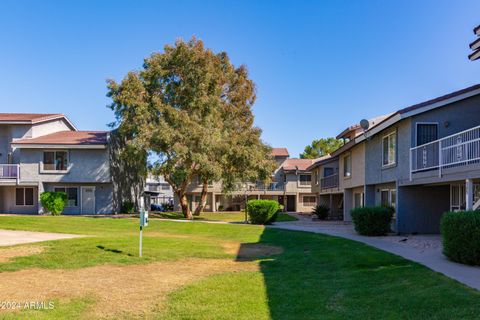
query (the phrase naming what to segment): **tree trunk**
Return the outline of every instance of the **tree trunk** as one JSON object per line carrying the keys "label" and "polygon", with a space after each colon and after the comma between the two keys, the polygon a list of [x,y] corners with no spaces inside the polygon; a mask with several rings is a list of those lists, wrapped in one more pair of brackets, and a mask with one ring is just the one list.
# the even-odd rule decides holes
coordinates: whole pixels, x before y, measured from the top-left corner
{"label": "tree trunk", "polygon": [[208,181],[206,178],[203,182],[201,196],[200,202],[198,206],[196,208],[194,212],[194,216],[200,216],[201,212],[204,210],[206,203],[208,187]]}
{"label": "tree trunk", "polygon": [[181,193],[183,194],[179,195],[180,203],[182,210],[182,212],[185,218],[191,220],[193,219],[193,216],[190,210],[186,194],[185,193]]}

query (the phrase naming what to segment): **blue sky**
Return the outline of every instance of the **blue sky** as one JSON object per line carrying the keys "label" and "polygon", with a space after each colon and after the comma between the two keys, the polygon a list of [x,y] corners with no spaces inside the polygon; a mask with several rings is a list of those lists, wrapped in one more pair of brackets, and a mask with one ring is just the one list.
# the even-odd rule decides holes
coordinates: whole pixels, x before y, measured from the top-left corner
{"label": "blue sky", "polygon": [[81,129],[105,129],[114,116],[107,106],[105,79],[110,78],[119,80],[130,70],[140,68],[144,58],[180,37],[186,39],[195,35],[216,51],[227,51],[235,65],[246,64],[257,87],[258,98],[254,108],[256,124],[263,129],[263,139],[273,146],[286,146],[295,157],[315,138],[332,136],[361,119],[376,116],[480,82],[480,62],[468,62],[469,43],[474,40],[473,27],[480,23],[480,1],[447,1],[437,0],[407,1],[348,1],[326,1],[21,1],[0,1],[0,112],[64,112]]}

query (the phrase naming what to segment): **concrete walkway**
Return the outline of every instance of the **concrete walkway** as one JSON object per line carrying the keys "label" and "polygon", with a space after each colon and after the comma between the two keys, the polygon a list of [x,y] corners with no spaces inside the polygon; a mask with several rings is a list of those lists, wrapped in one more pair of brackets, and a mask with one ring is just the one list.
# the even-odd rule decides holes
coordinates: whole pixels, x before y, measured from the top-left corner
{"label": "concrete walkway", "polygon": [[0,228],[0,246],[9,246],[28,243],[47,241],[51,240],[66,239],[72,238],[83,237],[81,235],[65,234],[54,233],[36,232],[24,231],[2,230]]}
{"label": "concrete walkway", "polygon": [[352,225],[341,222],[319,221],[312,221],[310,217],[293,214],[300,220],[289,222],[278,222],[271,228],[277,228],[318,233],[341,237],[364,243],[371,246],[403,257],[410,260],[417,262],[433,270],[443,274],[468,286],[475,289],[480,290],[480,267],[469,266],[449,261],[442,253],[442,248],[440,235],[421,235],[399,236],[371,237],[361,236],[356,233]]}

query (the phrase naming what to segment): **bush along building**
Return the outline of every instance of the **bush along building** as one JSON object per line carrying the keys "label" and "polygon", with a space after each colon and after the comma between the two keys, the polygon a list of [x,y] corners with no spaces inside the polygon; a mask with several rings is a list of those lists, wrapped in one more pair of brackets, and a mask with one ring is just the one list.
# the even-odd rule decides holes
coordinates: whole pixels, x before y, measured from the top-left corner
{"label": "bush along building", "polygon": [[[268,185],[260,182],[254,183],[244,183],[236,191],[226,194],[222,192],[222,186],[221,182],[212,182],[208,189],[205,211],[237,211],[245,209],[245,199],[259,199],[276,200],[283,206],[285,211],[310,213],[318,201],[314,193],[312,193],[311,178],[311,173],[307,168],[316,160],[310,159],[303,159],[289,158],[289,151],[285,148],[272,148],[272,154],[278,165],[277,169],[272,174],[272,180]],[[194,210],[200,202],[200,198],[202,186],[197,178],[188,186],[188,199],[191,209]],[[175,196],[175,207],[179,208],[178,198]]]}
{"label": "bush along building", "polygon": [[44,191],[63,192],[67,193],[67,201],[63,214],[106,214],[118,212],[122,201],[131,200],[132,197],[122,198],[114,195],[114,191],[131,185],[130,180],[123,184],[112,182],[112,163],[116,163],[110,151],[110,133],[106,131],[79,131],[67,117],[62,114],[34,114],[0,113],[0,212],[7,213],[40,214],[45,212],[40,201],[40,196]]}
{"label": "bush along building", "polygon": [[[386,205],[396,208],[392,228],[399,233],[439,233],[441,215],[447,211],[479,209],[480,205],[480,85],[475,85],[428,101],[426,101],[400,110],[372,121],[364,129],[359,126],[351,127],[354,133],[348,137],[349,142],[326,159],[319,160],[309,168],[317,178],[312,179],[312,187],[321,202],[331,204],[331,211],[343,211],[343,220],[350,220],[349,212],[352,207]],[[343,206],[338,205],[339,201],[329,200],[336,195],[343,198]],[[345,184],[345,179],[351,181],[350,185]],[[343,188],[341,182],[342,176],[344,180]]]}

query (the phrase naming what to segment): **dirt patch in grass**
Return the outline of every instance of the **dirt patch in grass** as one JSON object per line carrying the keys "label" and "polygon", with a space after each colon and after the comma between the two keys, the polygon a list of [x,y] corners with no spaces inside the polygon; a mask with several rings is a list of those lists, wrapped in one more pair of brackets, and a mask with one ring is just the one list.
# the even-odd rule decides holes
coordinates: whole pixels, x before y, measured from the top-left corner
{"label": "dirt patch in grass", "polygon": [[12,259],[16,257],[20,257],[33,255],[42,253],[43,252],[45,248],[41,246],[17,246],[13,247],[5,248],[0,249],[0,263],[3,263],[8,262]]}
{"label": "dirt patch in grass", "polygon": [[230,254],[236,254],[236,261],[246,261],[253,260],[260,257],[266,257],[283,253],[283,247],[262,244],[254,243],[224,242],[222,245],[225,251]]}
{"label": "dirt patch in grass", "polygon": [[227,272],[253,271],[258,270],[258,264],[250,262],[238,262],[225,259],[189,259],[180,261],[158,262],[149,264],[122,266],[105,265],[73,270],[63,270],[33,269],[0,273],[0,301],[45,301],[56,299],[63,301],[75,298],[90,296],[96,301],[87,311],[86,318],[97,318],[142,317],[148,315],[152,310],[161,308],[168,294],[182,286],[202,279],[211,275]]}

